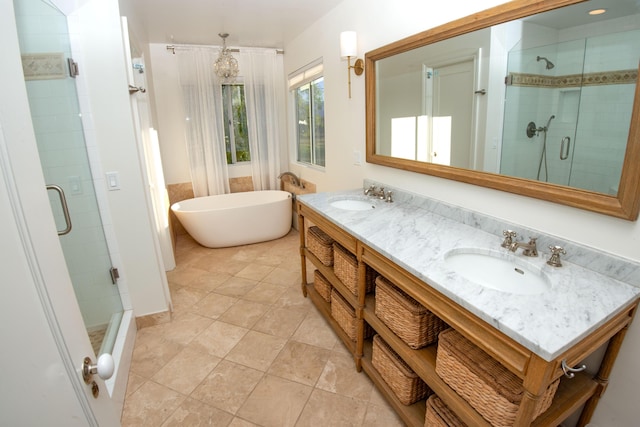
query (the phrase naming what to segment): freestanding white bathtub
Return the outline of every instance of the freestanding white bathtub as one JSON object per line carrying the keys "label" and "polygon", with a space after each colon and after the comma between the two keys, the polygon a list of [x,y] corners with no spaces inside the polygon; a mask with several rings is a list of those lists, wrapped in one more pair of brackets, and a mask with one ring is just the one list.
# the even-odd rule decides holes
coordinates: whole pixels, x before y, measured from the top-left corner
{"label": "freestanding white bathtub", "polygon": [[217,248],[235,246],[262,242],[282,237],[290,231],[292,224],[292,195],[287,191],[265,190],[209,196],[190,199],[172,204],[171,209],[189,234],[200,244],[206,247]]}

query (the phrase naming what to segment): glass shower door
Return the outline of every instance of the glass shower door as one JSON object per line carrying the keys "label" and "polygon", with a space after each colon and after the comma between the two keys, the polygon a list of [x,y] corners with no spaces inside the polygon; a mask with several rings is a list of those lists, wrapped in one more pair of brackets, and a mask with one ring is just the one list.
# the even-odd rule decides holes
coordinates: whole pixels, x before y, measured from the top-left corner
{"label": "glass shower door", "polygon": [[[629,31],[605,33],[584,38],[520,50],[513,50],[509,53],[506,91],[502,153],[503,174],[538,180],[616,196],[626,151],[629,125],[632,115],[638,63],[640,30]],[[533,123],[533,132],[526,132],[529,123]]]}
{"label": "glass shower door", "polygon": [[[97,201],[85,139],[75,82],[69,72],[68,60],[71,56],[66,17],[52,5],[41,0],[14,0],[26,85],[42,169],[49,189],[49,196],[67,266],[87,331],[96,354],[111,353],[122,315],[123,308],[118,288],[112,279],[112,265],[105,237],[99,206]],[[63,208],[63,200],[68,207],[68,219]],[[69,228],[69,220],[71,229],[63,235],[62,230]]]}
{"label": "glass shower door", "polygon": [[524,49],[512,49],[508,55],[508,63],[505,99],[501,170],[502,174],[564,185],[569,184],[575,147],[582,87],[576,82],[583,73],[585,44],[583,39]]}
{"label": "glass shower door", "polygon": [[638,60],[640,56],[640,29],[593,36],[586,39],[585,52],[585,69],[584,80],[588,83],[583,86],[579,105],[580,117],[577,129],[574,160],[569,184],[575,187],[612,195],[617,195],[624,160],[629,136],[628,131],[632,115],[637,76]]}

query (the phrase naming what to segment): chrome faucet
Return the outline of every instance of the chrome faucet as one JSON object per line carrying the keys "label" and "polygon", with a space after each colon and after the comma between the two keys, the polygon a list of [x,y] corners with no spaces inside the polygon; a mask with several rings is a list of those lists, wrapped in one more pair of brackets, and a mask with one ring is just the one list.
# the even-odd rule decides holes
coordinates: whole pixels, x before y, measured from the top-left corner
{"label": "chrome faucet", "polygon": [[364,194],[367,195],[374,197],[379,198],[382,200],[386,199],[385,198],[385,192],[384,187],[382,187],[378,189],[375,185],[370,185],[370,187],[364,190]]}
{"label": "chrome faucet", "polygon": [[278,176],[278,180],[285,176],[289,176],[291,178],[292,184],[300,188],[305,188],[303,183],[301,181],[294,173],[288,171],[282,173]]}
{"label": "chrome faucet", "polygon": [[515,242],[511,243],[508,247],[511,252],[516,252],[518,248],[523,248],[523,256],[537,257],[538,255],[536,244],[537,238],[532,237],[528,243],[519,242]]}
{"label": "chrome faucet", "polygon": [[562,255],[566,254],[566,251],[560,246],[555,245],[557,246],[549,246],[550,252],[551,250],[551,255],[547,263],[548,264],[554,267],[561,267],[562,263],[560,257],[561,253]]}
{"label": "chrome faucet", "polygon": [[384,187],[380,187],[379,189],[374,185],[370,185],[370,187],[364,190],[364,195],[372,196],[381,200],[384,200],[389,203],[393,203],[392,191],[385,191]]}
{"label": "chrome faucet", "polygon": [[512,244],[513,243],[513,239],[517,236],[517,232],[510,230],[503,230],[503,235],[505,238],[502,243],[501,246],[505,248],[509,248]]}

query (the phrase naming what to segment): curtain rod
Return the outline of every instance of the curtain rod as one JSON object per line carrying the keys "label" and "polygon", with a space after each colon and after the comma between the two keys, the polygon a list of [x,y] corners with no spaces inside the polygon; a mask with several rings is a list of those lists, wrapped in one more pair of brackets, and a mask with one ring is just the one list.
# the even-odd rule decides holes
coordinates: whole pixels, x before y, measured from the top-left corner
{"label": "curtain rod", "polygon": [[[166,50],[171,51],[174,55],[176,49],[204,48],[221,49],[221,46],[203,45],[198,45],[176,44],[170,44],[166,46]],[[284,54],[284,50],[280,49],[270,48],[262,48],[265,49],[275,49],[277,54]],[[240,48],[227,48],[231,52],[240,52]]]}

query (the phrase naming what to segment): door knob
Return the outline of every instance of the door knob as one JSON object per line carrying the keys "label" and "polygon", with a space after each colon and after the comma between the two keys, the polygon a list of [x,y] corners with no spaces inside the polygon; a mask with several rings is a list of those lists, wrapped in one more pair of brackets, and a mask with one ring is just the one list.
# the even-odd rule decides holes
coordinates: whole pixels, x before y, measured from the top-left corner
{"label": "door knob", "polygon": [[84,383],[91,384],[93,374],[97,373],[99,377],[105,380],[109,379],[113,375],[115,366],[112,354],[104,353],[99,356],[97,364],[94,365],[90,357],[85,357],[83,361],[82,372]]}

